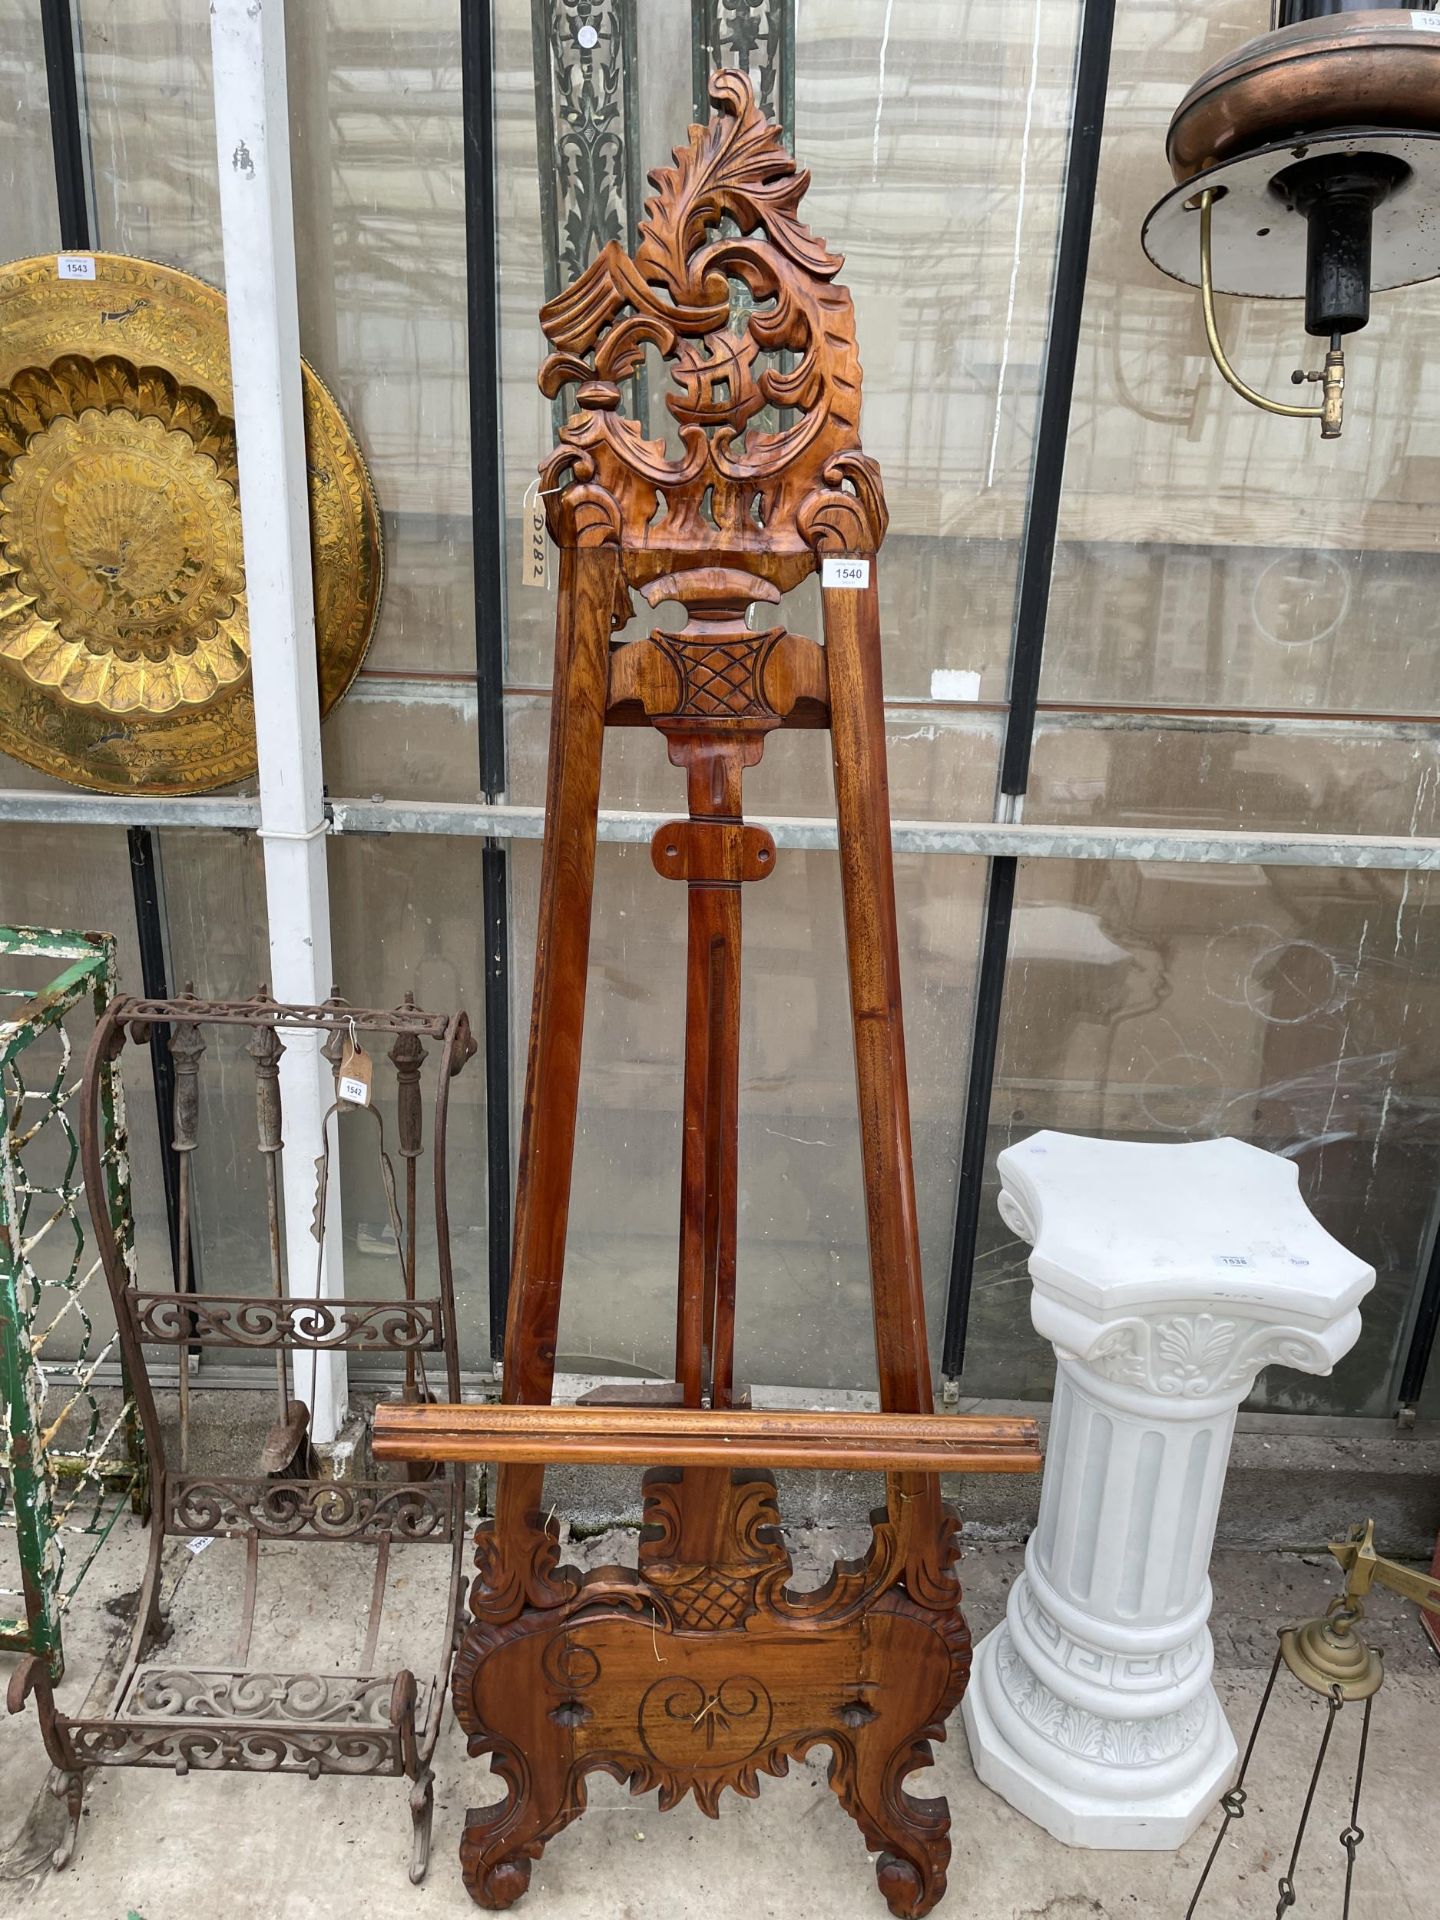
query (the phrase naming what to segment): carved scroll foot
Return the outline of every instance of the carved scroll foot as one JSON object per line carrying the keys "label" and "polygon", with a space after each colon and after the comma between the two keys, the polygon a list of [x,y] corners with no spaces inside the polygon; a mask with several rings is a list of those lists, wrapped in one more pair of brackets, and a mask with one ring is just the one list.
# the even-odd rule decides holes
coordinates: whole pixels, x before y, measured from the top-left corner
{"label": "carved scroll foot", "polygon": [[912,1769],[933,1764],[929,1742],[908,1740],[893,1755],[868,1757],[862,1742],[858,1756],[838,1750],[829,1780],[846,1810],[860,1827],[868,1848],[879,1853],[875,1871],[879,1888],[896,1920],[915,1920],[930,1913],[943,1897],[951,1852],[948,1806],[943,1799],[917,1799],[904,1791],[903,1780]]}
{"label": "carved scroll foot", "polygon": [[468,1746],[472,1756],[490,1751],[492,1773],[507,1784],[507,1796],[499,1804],[468,1810],[460,1847],[463,1882],[477,1906],[494,1911],[507,1909],[527,1891],[533,1866],[546,1844],[584,1809],[584,1791],[561,1756],[542,1751],[532,1724],[523,1747],[492,1736],[472,1736]]}
{"label": "carved scroll foot", "polygon": [[532,1790],[522,1789],[520,1798],[509,1798],[497,1808],[469,1810],[460,1849],[463,1881],[476,1905],[491,1911],[506,1910],[527,1891],[534,1862],[539,1859],[548,1840],[578,1814],[580,1805],[543,1804]]}
{"label": "carved scroll foot", "polygon": [[463,1879],[474,1902],[485,1910],[502,1911],[509,1908],[528,1890],[533,1862],[523,1855],[504,1855],[489,1862],[478,1856],[473,1867],[462,1846]]}
{"label": "carved scroll foot", "polygon": [[[877,1863],[876,1874],[879,1890],[886,1900],[890,1913],[900,1920],[907,1920],[930,1913],[943,1896],[947,1884],[945,1871],[926,1873],[912,1861],[899,1858],[895,1854],[883,1853]],[[949,1849],[945,1849],[947,1866]]]}

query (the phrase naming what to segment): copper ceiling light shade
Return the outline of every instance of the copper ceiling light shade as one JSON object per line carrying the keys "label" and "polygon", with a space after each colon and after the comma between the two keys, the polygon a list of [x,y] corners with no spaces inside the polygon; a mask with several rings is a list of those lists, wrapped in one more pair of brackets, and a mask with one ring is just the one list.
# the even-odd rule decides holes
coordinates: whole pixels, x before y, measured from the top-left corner
{"label": "copper ceiling light shade", "polygon": [[[1337,438],[1343,426],[1344,338],[1368,324],[1371,292],[1423,282],[1440,274],[1440,17],[1435,0],[1406,9],[1364,0],[1278,0],[1271,30],[1216,64],[1193,85],[1172,116],[1166,153],[1177,184],[1147,216],[1141,240],[1152,262],[1178,281],[1201,288],[1208,342],[1221,374],[1241,396],[1269,412],[1320,421],[1323,438]],[[1214,301],[1216,293],[1265,298],[1305,298],[1306,332],[1329,343],[1323,370],[1293,374],[1295,384],[1320,383],[1323,395],[1318,406],[1281,402],[1254,391],[1231,366],[1220,339]]]}

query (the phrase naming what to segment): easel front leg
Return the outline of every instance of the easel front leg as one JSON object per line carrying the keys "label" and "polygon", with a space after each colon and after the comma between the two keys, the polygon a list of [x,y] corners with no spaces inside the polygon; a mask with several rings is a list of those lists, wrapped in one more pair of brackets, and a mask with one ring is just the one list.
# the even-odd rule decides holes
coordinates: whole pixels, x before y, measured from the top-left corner
{"label": "easel front leg", "polygon": [[[503,1387],[504,1402],[536,1404],[551,1400],[579,1091],[610,637],[620,581],[620,556],[614,547],[562,548],[544,849],[542,860],[535,974],[521,1142]],[[556,1558],[539,1517],[543,1494],[542,1467],[508,1467],[497,1476],[495,1516],[489,1539],[477,1539],[479,1574],[471,1607],[507,1618],[528,1599],[555,1597],[548,1579]]]}
{"label": "easel front leg", "polygon": [[[831,730],[880,1401],[884,1411],[931,1413],[933,1404],[911,1145],[884,723],[876,557],[870,556],[868,585],[858,589],[827,588],[822,595],[831,713]],[[900,1561],[934,1597],[959,1591],[950,1566],[954,1552],[936,1477],[923,1475],[889,1476],[889,1517],[902,1536]]]}
{"label": "easel front leg", "polygon": [[929,1412],[933,1409],[910,1134],[886,761],[875,557],[871,556],[869,585],[858,590],[829,588],[823,592],[825,645],[829,678],[834,771],[881,1406],[888,1411]]}

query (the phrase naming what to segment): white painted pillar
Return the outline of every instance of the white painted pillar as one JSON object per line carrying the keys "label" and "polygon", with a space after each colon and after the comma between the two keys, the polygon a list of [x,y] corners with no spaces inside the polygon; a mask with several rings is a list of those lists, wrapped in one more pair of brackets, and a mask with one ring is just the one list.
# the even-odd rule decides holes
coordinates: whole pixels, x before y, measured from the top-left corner
{"label": "white painted pillar", "polygon": [[1265,1366],[1276,1363],[1323,1375],[1353,1346],[1360,1332],[1359,1300],[1374,1286],[1375,1272],[1326,1234],[1300,1198],[1295,1164],[1234,1140],[1148,1146],[1043,1132],[999,1155],[1002,1218],[1031,1245],[1032,1322],[1057,1350],[1057,1376],[1038,1522],[1003,1621],[979,1644],[963,1713],[980,1779],[1064,1843],[1099,1848],[1177,1848],[1216,1802],[1233,1774],[1237,1748],[1212,1686],[1209,1565],[1237,1410]]}
{"label": "white painted pillar", "polygon": [[[283,0],[211,0],[213,87],[258,756],[272,991],[280,1000],[315,1004],[330,995],[332,978],[315,632],[287,110]],[[321,1117],[330,1103],[334,1084],[315,1035],[287,1034],[280,1073],[287,1147],[282,1157],[287,1285],[293,1295],[315,1291],[317,1250],[310,1231]],[[310,1404],[314,1439],[332,1440],[345,1416],[347,1393],[345,1355],[297,1355],[295,1391]],[[339,1193],[332,1189],[319,1291],[330,1297],[344,1293]]]}

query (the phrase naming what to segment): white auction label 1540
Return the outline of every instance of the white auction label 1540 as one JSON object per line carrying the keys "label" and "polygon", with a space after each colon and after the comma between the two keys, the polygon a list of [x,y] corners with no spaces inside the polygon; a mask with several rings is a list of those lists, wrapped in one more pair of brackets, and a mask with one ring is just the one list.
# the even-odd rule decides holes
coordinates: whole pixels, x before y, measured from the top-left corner
{"label": "white auction label 1540", "polygon": [[870,577],[870,560],[839,557],[825,557],[822,562],[822,587],[858,590],[869,587]]}

